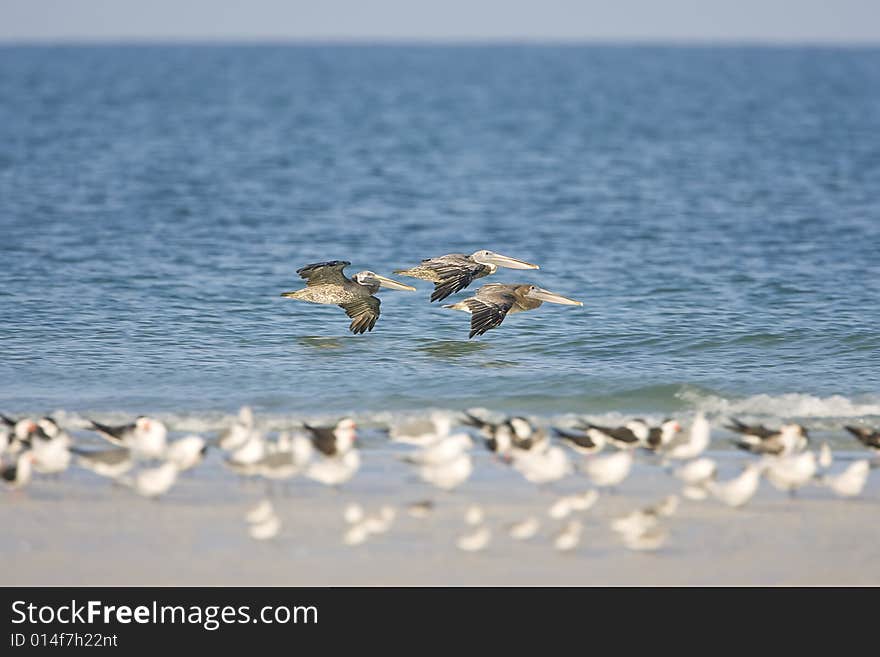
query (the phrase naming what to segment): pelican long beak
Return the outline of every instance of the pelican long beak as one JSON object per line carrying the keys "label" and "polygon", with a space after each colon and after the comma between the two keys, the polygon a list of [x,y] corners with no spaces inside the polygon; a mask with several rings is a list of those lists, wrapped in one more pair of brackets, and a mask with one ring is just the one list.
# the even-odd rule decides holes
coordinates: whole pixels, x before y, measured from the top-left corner
{"label": "pelican long beak", "polygon": [[521,260],[493,252],[488,253],[490,254],[481,257],[480,262],[487,264],[493,264],[500,267],[522,270],[530,269],[535,270],[540,269],[539,265],[534,264]]}
{"label": "pelican long beak", "polygon": [[415,287],[381,276],[377,274],[375,278],[382,287],[398,290],[415,291]]}
{"label": "pelican long beak", "polygon": [[542,288],[538,288],[526,294],[528,297],[542,301],[547,302],[565,305],[583,306],[583,303],[551,292]]}

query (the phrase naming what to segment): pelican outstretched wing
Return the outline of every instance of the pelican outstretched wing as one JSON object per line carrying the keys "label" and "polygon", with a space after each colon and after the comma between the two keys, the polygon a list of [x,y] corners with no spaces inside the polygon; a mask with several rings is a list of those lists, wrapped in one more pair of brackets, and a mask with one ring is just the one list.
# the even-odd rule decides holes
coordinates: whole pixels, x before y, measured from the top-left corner
{"label": "pelican outstretched wing", "polygon": [[488,330],[498,327],[503,321],[513,304],[513,300],[505,301],[489,302],[474,298],[463,301],[471,311],[471,329],[469,335],[469,339],[475,336],[484,334]]}
{"label": "pelican outstretched wing", "polygon": [[442,300],[466,288],[476,279],[488,274],[491,270],[488,266],[475,262],[466,256],[460,255],[453,255],[424,261],[423,266],[428,267],[436,274],[437,278],[434,282],[435,287],[430,299],[431,302]]}
{"label": "pelican outstretched wing", "polygon": [[380,300],[372,296],[367,297],[361,297],[349,302],[339,305],[352,320],[350,326],[350,330],[356,334],[361,334],[367,331],[371,331],[380,315]]}
{"label": "pelican outstretched wing", "polygon": [[323,284],[336,284],[341,285],[345,283],[346,279],[342,272],[346,266],[350,265],[350,262],[336,260],[326,262],[309,264],[297,270],[297,274],[307,281],[307,286]]}

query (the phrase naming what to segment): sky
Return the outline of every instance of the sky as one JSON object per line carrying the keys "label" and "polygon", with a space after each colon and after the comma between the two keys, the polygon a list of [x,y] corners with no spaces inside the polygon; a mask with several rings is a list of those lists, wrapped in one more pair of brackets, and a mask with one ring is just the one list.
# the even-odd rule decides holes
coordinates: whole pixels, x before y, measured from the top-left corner
{"label": "sky", "polygon": [[0,42],[38,41],[228,40],[485,41],[490,40],[735,42],[880,43],[880,0],[0,0]]}

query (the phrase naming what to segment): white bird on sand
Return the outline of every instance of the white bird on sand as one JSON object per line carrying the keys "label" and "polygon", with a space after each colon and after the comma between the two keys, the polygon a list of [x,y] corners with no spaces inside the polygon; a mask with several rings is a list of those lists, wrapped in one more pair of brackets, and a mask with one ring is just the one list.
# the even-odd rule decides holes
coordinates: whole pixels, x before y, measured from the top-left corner
{"label": "white bird on sand", "polygon": [[176,463],[168,461],[156,467],[142,469],[135,474],[133,478],[121,477],[117,480],[123,484],[131,487],[142,496],[150,498],[156,498],[168,492],[177,480],[179,471]]}
{"label": "white bird on sand", "polygon": [[740,475],[730,480],[721,482],[709,481],[708,486],[709,492],[717,499],[728,506],[736,508],[743,506],[753,497],[759,488],[762,466],[755,463],[750,463],[743,470]]}
{"label": "white bird on sand", "polygon": [[640,551],[654,551],[660,549],[666,542],[668,538],[668,530],[658,525],[656,525],[640,533],[625,533],[621,535],[625,546],[631,550]]}
{"label": "white bird on sand", "polygon": [[675,514],[679,507],[680,501],[677,495],[673,494],[665,497],[655,505],[648,507],[649,511],[656,513],[658,516],[669,517]]}
{"label": "white bird on sand", "polygon": [[842,472],[836,475],[824,475],[819,482],[828,487],[837,495],[843,497],[854,497],[859,495],[862,491],[867,482],[870,471],[870,462],[866,459],[860,459],[852,463]]}
{"label": "white bird on sand", "polygon": [[261,522],[249,524],[249,534],[253,539],[262,541],[274,538],[279,532],[281,528],[281,519],[273,513]]}
{"label": "white bird on sand", "polygon": [[622,450],[612,454],[590,457],[583,463],[582,468],[596,486],[603,487],[613,487],[619,485],[630,473],[634,459],[632,450]]}
{"label": "white bird on sand", "polygon": [[317,455],[307,466],[304,474],[308,478],[328,486],[339,486],[352,478],[360,467],[360,455],[358,450],[353,448],[340,455],[334,456],[323,456]]}
{"label": "white bird on sand", "polygon": [[230,452],[235,450],[242,446],[249,439],[255,428],[255,421],[252,409],[247,406],[243,406],[240,410],[238,415],[231,426],[222,432],[219,437],[217,444],[222,450]]}
{"label": "white bird on sand", "polygon": [[665,458],[677,460],[686,460],[695,458],[705,451],[709,445],[711,440],[711,426],[704,414],[700,411],[695,417],[691,425],[689,435],[685,438],[677,439],[672,441],[668,446],[664,453]]}
{"label": "white bird on sand", "polygon": [[33,467],[36,472],[43,474],[56,474],[67,470],[72,459],[68,444],[63,438],[46,439],[35,435],[31,443],[34,460]]}
{"label": "white bird on sand", "polygon": [[466,509],[464,519],[466,524],[474,526],[479,525],[483,522],[484,516],[482,508],[476,505],[472,505]]}
{"label": "white bird on sand", "polygon": [[704,500],[708,495],[707,485],[714,479],[717,473],[717,464],[712,458],[702,457],[688,462],[676,469],[673,473],[675,477],[684,482],[685,486],[681,493],[687,498],[694,500]]}
{"label": "white bird on sand", "polygon": [[362,521],[350,525],[349,527],[343,536],[343,542],[345,545],[354,546],[364,543],[369,537],[369,532]]}
{"label": "white bird on sand", "polygon": [[207,443],[205,439],[199,436],[193,435],[189,435],[172,442],[168,444],[165,455],[166,459],[177,464],[179,471],[186,471],[196,466],[202,461],[207,449]]}
{"label": "white bird on sand", "polygon": [[536,535],[540,528],[540,521],[534,516],[529,516],[523,520],[512,524],[508,526],[508,533],[510,537],[516,540],[526,540],[530,539]]}
{"label": "white bird on sand", "polygon": [[167,427],[159,420],[145,416],[140,416],[133,423],[115,426],[107,425],[91,421],[91,428],[111,443],[131,449],[134,455],[148,459],[155,458],[162,458],[166,449],[167,433]]}
{"label": "white bird on sand", "polygon": [[351,503],[344,508],[343,515],[345,522],[349,524],[355,524],[361,522],[363,519],[365,514],[362,506],[356,503]]}
{"label": "white bird on sand", "polygon": [[550,508],[548,513],[552,518],[559,519],[566,518],[572,511],[584,511],[588,510],[595,504],[599,497],[599,493],[595,489],[591,489],[581,494],[577,494],[560,497]]}
{"label": "white bird on sand", "polygon": [[679,498],[675,495],[669,495],[655,505],[649,506],[613,520],[610,527],[618,534],[636,536],[641,535],[657,526],[661,517],[669,517],[675,514],[679,505]]}
{"label": "white bird on sand", "polygon": [[659,522],[658,514],[643,510],[636,510],[626,515],[613,519],[611,523],[611,529],[617,533],[623,535],[639,535],[656,526]]}
{"label": "white bird on sand", "polygon": [[115,479],[127,473],[135,465],[131,452],[128,448],[112,448],[104,450],[85,450],[75,447],[71,450],[77,457],[76,461],[79,466],[103,477]]}
{"label": "white bird on sand", "polygon": [[548,514],[551,518],[558,519],[562,519],[567,517],[571,514],[572,510],[569,499],[564,496],[557,499],[548,510]]}
{"label": "white bird on sand", "polygon": [[512,459],[512,466],[529,482],[537,485],[549,483],[560,480],[572,472],[572,466],[567,454],[561,447],[555,446],[549,447],[545,445],[544,449],[538,448],[527,451],[515,449],[510,452]]}
{"label": "white bird on sand", "polygon": [[417,451],[404,457],[404,461],[412,464],[433,466],[442,464],[452,460],[468,450],[473,446],[473,440],[467,433],[459,433],[441,438]]}
{"label": "white bird on sand", "polygon": [[468,552],[475,552],[480,551],[486,548],[490,542],[491,538],[491,531],[487,526],[482,526],[469,533],[460,535],[456,543],[457,546],[460,550]]}
{"label": "white bird on sand", "polygon": [[764,464],[764,473],[766,478],[775,488],[793,495],[797,489],[802,487],[812,480],[818,469],[816,454],[810,450],[802,453],[776,457],[765,457]]}
{"label": "white bird on sand", "polygon": [[452,427],[452,419],[449,413],[437,411],[431,413],[428,417],[405,421],[389,427],[389,437],[394,442],[424,447],[449,435]]}
{"label": "white bird on sand", "polygon": [[560,551],[571,551],[579,544],[582,533],[582,523],[578,520],[570,520],[554,538],[554,547]]}
{"label": "white bird on sand", "polygon": [[396,517],[397,513],[396,508],[386,505],[381,507],[377,514],[366,515],[361,523],[369,535],[377,535],[389,531]]}
{"label": "white bird on sand", "polygon": [[419,468],[418,473],[422,480],[444,490],[452,490],[466,481],[473,471],[472,459],[469,453],[465,452],[448,462],[436,465],[424,465]]}
{"label": "white bird on sand", "polygon": [[240,474],[248,475],[257,473],[256,464],[266,456],[267,450],[265,439],[262,433],[258,432],[251,432],[247,439],[239,446],[230,453],[225,460],[226,465]]}
{"label": "white bird on sand", "polygon": [[275,515],[273,505],[269,499],[263,499],[256,505],[250,509],[248,511],[245,516],[246,521],[251,524],[261,524],[270,518]]}
{"label": "white bird on sand", "polygon": [[674,476],[686,484],[695,486],[703,484],[714,478],[717,472],[717,463],[712,459],[707,457],[703,457],[688,462],[678,468],[673,472]]}

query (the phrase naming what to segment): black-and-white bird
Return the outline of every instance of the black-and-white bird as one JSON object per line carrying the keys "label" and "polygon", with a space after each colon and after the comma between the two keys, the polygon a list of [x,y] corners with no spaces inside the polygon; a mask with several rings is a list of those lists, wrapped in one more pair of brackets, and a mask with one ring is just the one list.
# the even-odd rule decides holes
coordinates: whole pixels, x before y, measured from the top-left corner
{"label": "black-and-white bird", "polygon": [[554,433],[563,443],[578,453],[588,455],[596,453],[602,450],[607,443],[607,439],[603,433],[590,428],[585,432],[562,429],[554,427]]}
{"label": "black-and-white bird", "polygon": [[164,423],[156,419],[145,416],[139,416],[134,422],[122,425],[113,426],[91,421],[91,428],[111,443],[131,449],[135,454],[148,458],[162,458],[166,450],[167,428]]}
{"label": "black-and-white bird", "polygon": [[803,451],[806,447],[809,439],[808,430],[801,425],[792,423],[783,425],[777,430],[773,430],[761,425],[747,425],[735,419],[731,419],[731,423],[724,427],[739,434],[743,437],[734,443],[739,448],[757,454],[780,456],[788,455]]}
{"label": "black-and-white bird", "polygon": [[343,454],[352,448],[356,440],[356,424],[352,418],[345,417],[340,420],[332,426],[318,427],[306,424],[302,425],[310,435],[312,444],[317,451],[326,456],[334,456]]}
{"label": "black-and-white bird", "polygon": [[10,487],[14,489],[18,489],[22,488],[28,484],[32,477],[34,457],[32,450],[25,450],[20,452],[9,462],[5,464],[0,464],[0,478]]}
{"label": "black-and-white bird", "polygon": [[85,469],[89,470],[100,476],[115,479],[131,470],[134,464],[131,452],[128,448],[120,447],[115,447],[103,450],[88,450],[74,446],[70,451],[77,456],[77,464]]}
{"label": "black-and-white bird", "polygon": [[641,444],[646,444],[648,440],[650,432],[650,426],[643,420],[638,418],[628,422],[622,426],[616,427],[607,427],[587,422],[583,423],[582,426],[588,433],[595,432],[590,435],[596,435],[601,434],[605,439],[609,443],[620,449],[625,449],[637,447]]}
{"label": "black-and-white bird", "polygon": [[502,455],[506,455],[512,450],[528,451],[545,446],[549,440],[545,431],[531,422],[525,417],[517,416],[509,418],[497,423],[486,420],[466,412],[464,424],[475,427],[485,439],[485,445],[489,451]]}
{"label": "black-and-white bird", "polygon": [[874,430],[863,427],[860,427],[847,425],[844,428],[862,444],[868,448],[880,452],[880,430]]}

